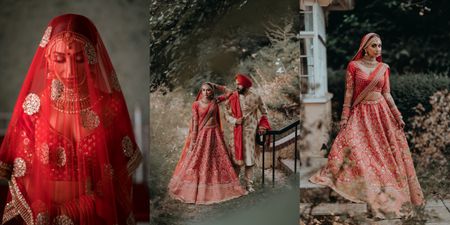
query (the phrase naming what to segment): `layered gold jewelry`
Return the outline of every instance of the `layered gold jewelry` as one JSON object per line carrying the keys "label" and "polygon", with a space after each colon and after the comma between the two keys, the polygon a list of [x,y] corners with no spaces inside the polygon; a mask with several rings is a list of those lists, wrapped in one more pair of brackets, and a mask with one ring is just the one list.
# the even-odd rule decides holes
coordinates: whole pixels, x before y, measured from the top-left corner
{"label": "layered gold jewelry", "polygon": [[370,67],[374,67],[378,65],[379,62],[375,60],[371,60],[366,58],[367,57],[364,57],[359,61],[366,66]]}
{"label": "layered gold jewelry", "polygon": [[84,99],[75,99],[59,98],[55,100],[52,100],[52,104],[53,108],[60,112],[68,114],[74,114],[89,110],[91,106],[89,98],[85,97]]}
{"label": "layered gold jewelry", "polygon": [[[211,101],[212,100],[205,101],[203,98],[199,100],[201,101],[201,102],[205,104],[209,104]],[[208,98],[207,96],[206,98]]]}

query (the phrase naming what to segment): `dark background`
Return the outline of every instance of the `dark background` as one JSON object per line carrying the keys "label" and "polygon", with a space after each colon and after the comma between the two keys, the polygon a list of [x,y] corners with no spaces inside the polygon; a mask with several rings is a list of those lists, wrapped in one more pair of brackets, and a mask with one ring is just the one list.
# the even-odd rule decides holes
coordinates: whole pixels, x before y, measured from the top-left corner
{"label": "dark background", "polygon": [[450,67],[449,53],[450,45],[450,2],[442,0],[358,0],[355,3],[355,9],[350,11],[334,11],[329,14],[327,30],[328,34],[328,66],[333,69],[343,69],[357,50],[362,36],[370,31],[380,34],[383,44],[383,60],[389,64],[394,73],[423,72],[436,72],[448,75]]}

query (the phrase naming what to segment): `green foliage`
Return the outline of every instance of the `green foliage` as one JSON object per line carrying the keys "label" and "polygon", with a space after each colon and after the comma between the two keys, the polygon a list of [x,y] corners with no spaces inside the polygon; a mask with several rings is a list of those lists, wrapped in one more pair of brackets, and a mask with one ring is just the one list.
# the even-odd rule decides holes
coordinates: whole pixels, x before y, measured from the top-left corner
{"label": "green foliage", "polygon": [[[450,89],[450,77],[434,74],[414,73],[416,74],[407,74],[401,75],[395,74],[391,74],[390,80],[391,86],[391,92],[395,101],[397,106],[405,119],[409,118],[415,115],[416,113],[413,107],[420,103],[424,106],[425,110],[428,111],[432,108],[429,102],[429,97],[438,90]],[[339,120],[340,112],[342,111],[342,107],[345,91],[345,71],[330,71],[329,74],[328,87],[330,92],[334,94],[333,101],[333,110],[334,114],[333,117],[334,121]]]}
{"label": "green foliage", "polygon": [[391,76],[390,80],[391,82],[391,91],[398,108],[402,113],[404,118],[409,118],[415,115],[415,111],[413,107],[420,103],[424,106],[426,112],[431,109],[431,105],[428,99],[437,91],[442,90],[450,88],[450,78],[445,76],[441,76],[434,74],[424,74],[412,74],[400,76],[396,75]]}
{"label": "green foliage", "polygon": [[300,52],[298,47],[299,43],[296,34],[297,31],[293,25],[295,23],[291,20],[284,20],[284,23],[274,24],[269,22],[266,28],[266,35],[270,42],[269,46],[261,48],[249,57],[241,61],[238,71],[242,71],[251,75],[255,84],[254,89],[261,95],[263,100],[268,107],[271,123],[277,127],[282,127],[288,125],[290,121],[298,120],[298,116],[301,112],[299,92],[299,87],[300,83],[298,78],[299,70],[299,59]]}
{"label": "green foliage", "polygon": [[150,6],[150,16],[149,20],[150,32],[150,69],[151,73],[150,80],[150,85],[151,91],[155,91],[159,86],[168,86],[172,88],[167,79],[170,73],[179,66],[184,67],[190,67],[189,62],[183,62],[179,60],[187,55],[192,55],[195,53],[179,51],[186,45],[193,45],[189,43],[190,37],[197,33],[201,33],[204,26],[227,12],[229,8],[241,2],[241,0],[231,0],[219,1],[197,0],[169,1],[165,0],[154,0]]}
{"label": "green foliage", "polygon": [[424,187],[426,193],[431,193],[441,198],[448,198],[450,194],[447,188],[450,183],[450,165],[448,161],[450,157],[450,134],[448,131],[450,124],[449,110],[450,106],[450,94],[448,90],[443,90],[435,93],[430,97],[428,102],[431,106],[431,110],[426,113],[422,104],[418,104],[415,108],[418,115],[410,118],[411,128],[407,131],[407,136],[410,143],[411,149],[415,156],[416,167]]}
{"label": "green foliage", "polygon": [[402,74],[408,72],[428,72],[448,73],[450,67],[449,52],[444,49],[450,49],[450,30],[444,28],[448,28],[450,2],[442,0],[427,1],[399,0],[376,0],[372,1],[357,1],[355,10],[330,13],[328,21],[328,64],[334,69],[342,69],[358,49],[360,41],[363,35],[369,32],[375,32],[381,35],[383,43],[383,59],[390,64],[395,65],[395,72]]}

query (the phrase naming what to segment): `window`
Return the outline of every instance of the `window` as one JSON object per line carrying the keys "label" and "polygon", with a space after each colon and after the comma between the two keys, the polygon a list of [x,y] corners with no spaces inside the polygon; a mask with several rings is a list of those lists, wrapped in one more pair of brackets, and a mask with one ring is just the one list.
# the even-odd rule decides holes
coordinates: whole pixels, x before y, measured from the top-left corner
{"label": "window", "polygon": [[326,57],[325,34],[325,17],[321,6],[317,3],[311,3],[311,5],[305,5],[304,10],[300,11],[301,28],[300,35],[300,66],[301,94],[312,98],[321,98],[325,96],[327,92],[327,68]]}

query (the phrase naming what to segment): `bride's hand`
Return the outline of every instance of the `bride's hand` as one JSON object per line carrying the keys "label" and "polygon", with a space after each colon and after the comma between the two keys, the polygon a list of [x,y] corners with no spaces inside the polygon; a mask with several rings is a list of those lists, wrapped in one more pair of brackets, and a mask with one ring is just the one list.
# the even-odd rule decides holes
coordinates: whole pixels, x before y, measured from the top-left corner
{"label": "bride's hand", "polygon": [[221,85],[211,82],[205,82],[208,84],[212,86],[213,88],[218,90],[222,92],[226,92],[230,91],[226,88],[226,86]]}
{"label": "bride's hand", "polygon": [[345,128],[347,124],[347,119],[342,119],[340,122],[340,128],[341,130]]}
{"label": "bride's hand", "polygon": [[206,84],[210,85],[214,88],[216,88],[218,85],[212,82],[206,82]]}

